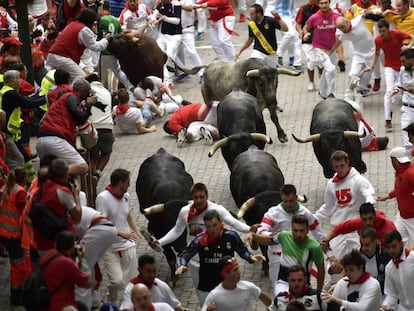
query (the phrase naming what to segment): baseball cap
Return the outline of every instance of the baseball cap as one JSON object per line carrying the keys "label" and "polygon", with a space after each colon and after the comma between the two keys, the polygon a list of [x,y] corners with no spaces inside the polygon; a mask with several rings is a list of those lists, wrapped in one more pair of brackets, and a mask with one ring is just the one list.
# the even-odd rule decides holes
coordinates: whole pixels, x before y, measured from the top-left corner
{"label": "baseball cap", "polygon": [[16,38],[12,37],[5,37],[7,38],[3,38],[2,41],[5,46],[11,46],[15,45],[17,46],[21,46],[23,45],[21,41]]}
{"label": "baseball cap", "polygon": [[407,155],[407,152],[405,148],[403,147],[396,147],[392,149],[390,153],[390,157],[393,157],[397,159],[399,163],[406,163],[411,161]]}
{"label": "baseball cap", "polygon": [[114,304],[110,302],[107,302],[103,304],[99,310],[100,311],[119,311],[119,308]]}

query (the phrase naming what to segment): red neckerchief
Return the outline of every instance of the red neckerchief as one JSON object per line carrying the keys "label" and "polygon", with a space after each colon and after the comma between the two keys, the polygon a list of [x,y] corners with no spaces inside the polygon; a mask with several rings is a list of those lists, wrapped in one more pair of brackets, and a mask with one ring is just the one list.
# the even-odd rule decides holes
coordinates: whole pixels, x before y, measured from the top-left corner
{"label": "red neckerchief", "polygon": [[118,194],[111,185],[108,185],[106,188],[106,190],[110,192],[112,196],[113,196],[117,199],[119,200],[123,199],[124,195],[123,194],[121,195]]}
{"label": "red neckerchief", "polygon": [[129,103],[125,103],[127,104],[118,104],[116,109],[116,113],[117,117],[119,115],[123,115],[128,111],[130,107]]}
{"label": "red neckerchief", "polygon": [[339,182],[343,181],[349,174],[352,168],[351,166],[345,176],[341,177],[337,176],[339,175],[337,173],[332,180],[332,182],[336,183]]}
{"label": "red neckerchief", "polygon": [[133,285],[139,284],[143,284],[147,286],[149,290],[150,289],[151,289],[153,285],[157,286],[157,283],[156,282],[148,283],[143,280],[140,276],[139,274],[138,276],[133,278],[133,279],[130,280],[130,283],[135,284]]}
{"label": "red neckerchief", "polygon": [[207,208],[208,206],[208,202],[204,208],[200,209],[195,208],[194,202],[190,207],[187,218],[187,222],[189,223],[195,216],[199,215],[204,212]]}
{"label": "red neckerchief", "polygon": [[363,284],[364,282],[370,278],[371,274],[367,272],[364,272],[360,277],[359,279],[354,282],[352,282],[349,280],[348,279],[348,284],[347,286],[349,287],[351,285]]}
{"label": "red neckerchief", "polygon": [[[403,260],[401,259],[401,255],[400,257],[396,259],[392,259],[397,269],[399,268],[399,264],[405,260]],[[410,252],[409,248],[404,250],[405,254],[406,259],[407,258]]]}
{"label": "red neckerchief", "polygon": [[305,286],[303,290],[299,293],[297,294],[293,294],[292,290],[290,287],[288,292],[285,296],[289,301],[295,298],[296,297],[303,297],[308,289],[309,289],[309,285],[307,284],[305,284]]}
{"label": "red neckerchief", "polygon": [[217,242],[221,237],[224,231],[224,228],[222,227],[221,231],[218,237],[217,238],[211,237],[208,233],[208,231],[205,231],[202,236],[200,240],[200,245],[203,246],[208,246],[213,244]]}
{"label": "red neckerchief", "polygon": [[[362,122],[367,129],[369,133],[372,133],[373,131],[372,127],[370,126],[360,113],[354,112],[354,115],[356,119]],[[352,27],[351,23],[350,26]]]}

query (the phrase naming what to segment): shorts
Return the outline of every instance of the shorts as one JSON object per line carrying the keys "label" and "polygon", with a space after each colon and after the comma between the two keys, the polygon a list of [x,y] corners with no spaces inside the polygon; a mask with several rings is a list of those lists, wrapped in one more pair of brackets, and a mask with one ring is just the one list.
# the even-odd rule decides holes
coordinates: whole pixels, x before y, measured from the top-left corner
{"label": "shorts", "polygon": [[108,132],[98,130],[98,139],[97,143],[94,147],[89,150],[91,159],[97,160],[101,156],[106,155],[110,155],[112,152],[113,148],[113,144],[115,140],[114,137],[113,132],[108,130]]}
{"label": "shorts", "polygon": [[40,159],[48,155],[54,155],[61,159],[65,160],[67,164],[85,164],[86,162],[76,149],[64,139],[56,136],[45,136],[43,137],[38,137],[36,147],[38,155]]}

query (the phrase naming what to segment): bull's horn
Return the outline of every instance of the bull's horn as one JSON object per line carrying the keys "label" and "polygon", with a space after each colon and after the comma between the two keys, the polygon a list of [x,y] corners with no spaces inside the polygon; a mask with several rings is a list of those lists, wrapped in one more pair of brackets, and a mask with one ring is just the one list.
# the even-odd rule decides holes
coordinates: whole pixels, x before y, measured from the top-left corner
{"label": "bull's horn", "polygon": [[362,138],[366,136],[365,130],[363,134],[362,132],[361,134],[356,131],[344,131],[344,137],[347,138],[353,138],[355,137]]}
{"label": "bull's horn", "polygon": [[320,134],[314,134],[309,136],[305,138],[300,138],[296,137],[292,132],[292,136],[296,142],[300,143],[317,142],[320,138]]}
{"label": "bull's horn", "polygon": [[272,144],[272,141],[270,137],[266,135],[259,133],[251,133],[250,135],[252,139],[252,140],[263,141],[265,143]]}
{"label": "bull's horn", "polygon": [[145,209],[144,210],[144,215],[146,215],[146,216],[158,213],[163,213],[164,211],[164,204],[162,203],[160,204],[156,204],[149,207]]}
{"label": "bull's horn", "polygon": [[306,203],[308,200],[307,196],[304,194],[302,195],[298,195],[298,196],[297,198],[300,203]]}
{"label": "bull's horn", "polygon": [[259,77],[259,69],[252,69],[254,70],[250,70],[246,73],[246,77],[250,77],[254,78]]}
{"label": "bull's horn", "polygon": [[240,220],[251,207],[255,206],[255,199],[256,198],[252,197],[242,204],[237,215],[237,216]]}
{"label": "bull's horn", "polygon": [[228,138],[223,138],[215,143],[211,148],[208,154],[208,157],[212,157],[216,151],[227,144],[228,140]]}
{"label": "bull's horn", "polygon": [[282,74],[294,76],[298,76],[302,73],[299,71],[293,70],[285,68],[278,68],[276,69],[278,73],[278,74]]}

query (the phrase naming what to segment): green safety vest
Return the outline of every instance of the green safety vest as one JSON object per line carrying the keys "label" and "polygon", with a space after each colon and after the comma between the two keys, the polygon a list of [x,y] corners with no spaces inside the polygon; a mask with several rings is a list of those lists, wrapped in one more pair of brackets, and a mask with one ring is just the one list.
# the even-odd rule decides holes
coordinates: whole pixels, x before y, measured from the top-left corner
{"label": "green safety vest", "polygon": [[[12,140],[16,142],[17,141],[21,139],[21,125],[24,121],[21,117],[21,109],[20,107],[16,107],[12,112],[9,118],[7,125],[7,130],[8,132],[11,136]],[[14,90],[13,88],[7,85],[4,85],[0,91],[0,110],[2,107],[2,98],[5,93],[9,91]]]}

